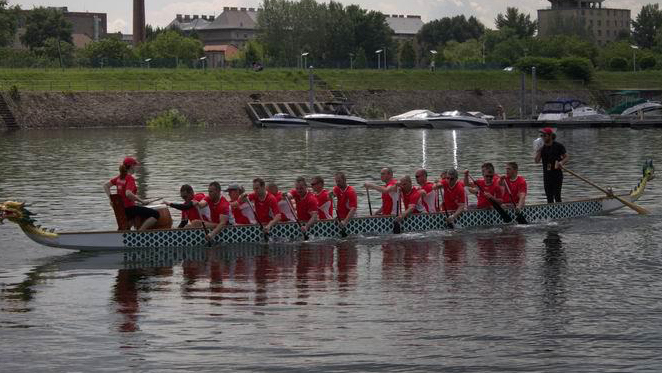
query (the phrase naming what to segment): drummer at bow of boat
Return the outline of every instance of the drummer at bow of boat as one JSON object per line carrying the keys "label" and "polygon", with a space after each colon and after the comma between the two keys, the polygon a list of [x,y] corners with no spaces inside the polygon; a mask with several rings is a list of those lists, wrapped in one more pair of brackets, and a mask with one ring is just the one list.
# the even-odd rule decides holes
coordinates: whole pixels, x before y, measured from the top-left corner
{"label": "drummer at bow of boat", "polygon": [[401,221],[407,218],[409,215],[413,214],[428,213],[424,201],[426,194],[424,190],[414,187],[411,180],[410,176],[405,176],[399,181],[398,186],[402,194],[402,198],[404,209],[396,218],[396,221]]}
{"label": "drummer at bow of boat", "polygon": [[357,195],[355,189],[351,186],[347,185],[346,176],[344,172],[336,172],[334,177],[336,185],[333,189],[333,193],[337,200],[336,215],[338,218],[340,223],[343,227],[347,225],[350,219],[355,216],[357,209]]}
{"label": "drummer at bow of boat", "polygon": [[[457,170],[451,167],[450,169],[442,173],[440,182],[434,188],[443,190],[442,194],[443,198],[441,208],[447,216],[446,221],[451,224],[467,209],[467,199],[465,191],[465,184],[459,180],[459,176]],[[449,210],[454,213],[449,214]]]}
{"label": "drummer at bow of boat", "polygon": [[[137,206],[136,202],[144,205],[148,202],[138,197],[138,190],[133,175],[140,163],[134,158],[130,157],[126,157],[123,161],[119,168],[119,175],[104,183],[103,187],[107,196],[111,199],[111,186],[117,187],[117,193],[121,198],[125,213],[127,218],[132,221],[136,218],[141,218],[145,220],[138,229],[141,230],[146,230],[154,227],[159,219],[160,215],[158,211],[153,209],[142,206]],[[111,200],[111,206],[113,206],[112,198]]]}
{"label": "drummer at bow of boat", "polygon": [[272,227],[281,220],[282,216],[275,196],[267,191],[265,181],[261,178],[255,178],[253,181],[253,188],[254,192],[248,195],[248,199],[253,205],[257,220],[263,227],[264,233],[268,234]]}
{"label": "drummer at bow of boat", "polygon": [[180,187],[180,195],[184,203],[181,204],[164,201],[165,205],[181,211],[181,220],[178,228],[190,227],[194,226],[191,223],[195,221],[197,226],[200,221],[203,220],[209,222],[210,220],[210,212],[209,208],[206,204],[202,205],[202,201],[204,201],[205,197],[204,193],[194,193],[192,186],[185,184]]}
{"label": "drummer at bow of boat", "polygon": [[470,193],[476,195],[477,199],[477,203],[476,207],[479,209],[488,209],[493,207],[492,203],[495,202],[499,204],[503,204],[503,189],[499,184],[500,177],[495,174],[494,166],[490,162],[482,164],[481,169],[483,178],[481,179],[470,181],[469,170],[464,170],[464,182]]}
{"label": "drummer at bow of boat", "polygon": [[304,232],[308,231],[312,225],[318,221],[319,211],[317,200],[313,193],[310,192],[306,179],[303,177],[298,177],[295,182],[295,188],[289,192],[287,198],[296,200],[296,217],[299,222],[306,222],[300,229]]}
{"label": "drummer at bow of boat", "polygon": [[376,211],[375,215],[397,215],[397,202],[399,199],[399,193],[397,185],[397,181],[394,177],[393,170],[389,167],[385,167],[380,172],[380,178],[386,184],[382,186],[366,182],[363,186],[368,190],[372,189],[382,193],[382,207]]}

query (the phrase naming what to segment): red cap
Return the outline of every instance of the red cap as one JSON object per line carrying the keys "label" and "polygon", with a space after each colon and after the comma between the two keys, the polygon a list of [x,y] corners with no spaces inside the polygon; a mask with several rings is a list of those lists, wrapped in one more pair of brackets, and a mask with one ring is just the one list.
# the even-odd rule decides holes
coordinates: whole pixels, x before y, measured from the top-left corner
{"label": "red cap", "polygon": [[123,165],[127,167],[128,167],[140,164],[139,163],[135,158],[131,157],[126,157],[123,161]]}
{"label": "red cap", "polygon": [[554,133],[554,130],[550,127],[547,127],[543,128],[538,132],[550,135]]}

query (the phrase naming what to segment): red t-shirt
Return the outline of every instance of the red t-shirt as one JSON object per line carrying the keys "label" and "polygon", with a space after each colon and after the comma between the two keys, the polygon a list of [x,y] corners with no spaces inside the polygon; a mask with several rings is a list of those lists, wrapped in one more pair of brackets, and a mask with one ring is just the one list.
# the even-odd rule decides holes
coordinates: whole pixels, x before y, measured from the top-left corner
{"label": "red t-shirt", "polygon": [[260,200],[256,194],[257,193],[251,193],[248,197],[250,201],[252,201],[258,221],[263,224],[268,224],[274,217],[280,213],[277,202],[276,197],[269,193],[266,194],[264,200]]}
{"label": "red t-shirt", "polygon": [[215,204],[208,195],[204,199],[208,204],[210,210],[211,222],[216,223],[216,224],[220,223],[220,216],[223,215],[230,216],[230,207],[229,203],[225,197],[221,196],[219,200]]}
{"label": "red t-shirt", "polygon": [[118,176],[110,180],[111,184],[117,187],[117,193],[122,199],[125,208],[131,207],[135,205],[134,201],[133,201],[126,196],[126,191],[131,191],[135,195],[137,195],[137,188],[134,177],[130,174],[126,174],[125,179],[122,179]]}
{"label": "red t-shirt", "polygon": [[343,192],[337,185],[333,189],[334,194],[338,200],[338,205],[336,211],[337,216],[341,219],[345,219],[347,216],[351,208],[357,208],[357,195],[354,188],[351,186],[347,186]]}
{"label": "red t-shirt", "polygon": [[493,206],[489,199],[485,197],[484,193],[489,193],[496,199],[502,199],[503,195],[503,188],[499,184],[499,177],[495,175],[493,178],[491,185],[487,186],[484,179],[475,180],[475,183],[481,187],[482,191],[480,190],[478,191],[477,200],[477,209],[485,209],[492,208]]}
{"label": "red t-shirt", "polygon": [[443,187],[443,199],[444,207],[449,211],[453,211],[457,210],[460,204],[466,204],[466,195],[463,182],[457,181],[455,185],[451,189],[448,180],[443,179],[441,183]]}
{"label": "red t-shirt", "polygon": [[289,202],[283,197],[283,193],[279,191],[275,196],[274,196],[278,204],[278,207],[281,214],[281,221],[286,222],[295,221],[294,213],[291,208]]}
{"label": "red t-shirt", "polygon": [[[392,192],[390,193],[382,193],[382,204],[381,215],[397,215],[397,206],[399,195],[397,188]],[[392,179],[386,183],[385,187],[387,188],[398,183],[396,179]]]}
{"label": "red t-shirt", "polygon": [[[519,194],[522,193],[527,194],[527,184],[525,180],[522,176],[517,176],[517,178],[513,181],[506,177],[504,179],[507,184],[508,188],[507,190],[504,186],[503,195],[503,199],[504,203],[511,203],[516,204],[520,201]],[[515,201],[511,201],[511,193],[514,200]],[[510,194],[508,191],[509,188]]]}
{"label": "red t-shirt", "polygon": [[415,187],[412,187],[409,193],[402,192],[403,199],[404,205],[405,210],[409,208],[410,206],[414,206],[412,213],[416,214],[428,211],[423,204],[423,200],[421,194],[421,190]]}
{"label": "red t-shirt", "polygon": [[311,217],[311,213],[318,211],[318,207],[317,200],[313,193],[309,192],[309,191],[302,197],[297,193],[296,189],[292,189],[290,193],[294,198],[296,202],[297,219],[303,222],[307,222]]}
{"label": "red t-shirt", "polygon": [[[195,220],[201,220],[199,208],[198,208],[194,206],[190,208],[185,210],[181,210],[182,220],[194,221]],[[193,200],[200,202],[201,201],[205,199],[206,197],[204,193],[198,193],[194,195]]]}
{"label": "red t-shirt", "polygon": [[429,181],[422,185],[419,190],[422,189],[426,194],[425,198],[423,198],[423,204],[427,212],[437,212],[438,196],[437,192],[434,189],[434,183]]}
{"label": "red t-shirt", "polygon": [[[231,206],[231,212],[230,221],[234,224],[240,225],[243,224],[254,224],[257,222],[254,214],[250,205],[246,202],[241,202],[237,207]],[[236,202],[235,200],[230,202]]]}
{"label": "red t-shirt", "polygon": [[331,198],[328,190],[324,189],[318,194],[313,192],[316,198],[318,206],[319,214],[319,219],[332,219],[333,215],[333,202]]}

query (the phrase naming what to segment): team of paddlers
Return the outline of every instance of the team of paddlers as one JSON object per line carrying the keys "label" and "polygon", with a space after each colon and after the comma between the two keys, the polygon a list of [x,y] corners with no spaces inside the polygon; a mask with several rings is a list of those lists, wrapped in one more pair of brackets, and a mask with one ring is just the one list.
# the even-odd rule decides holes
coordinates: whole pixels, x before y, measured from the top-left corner
{"label": "team of paddlers", "polygon": [[[335,185],[331,191],[325,188],[325,180],[320,176],[314,176],[309,182],[303,177],[297,178],[292,189],[285,193],[281,192],[276,184],[257,177],[253,180],[252,193],[246,193],[241,185],[231,184],[223,191],[218,181],[211,182],[208,187],[208,194],[196,193],[190,185],[181,185],[180,192],[183,203],[163,202],[168,206],[181,211],[181,221],[178,227],[203,227],[208,233],[207,238],[212,239],[227,225],[259,224],[266,234],[278,222],[299,222],[302,231],[306,233],[319,219],[336,219],[343,228],[357,212],[357,194],[355,188],[347,184],[346,173],[336,172],[334,176]],[[438,181],[429,181],[428,170],[420,169],[415,172],[416,187],[408,175],[396,180],[393,170],[387,166],[380,171],[381,185],[366,182],[364,186],[366,190],[371,215],[395,216],[397,221],[402,221],[412,214],[435,213],[444,213],[447,221],[450,225],[469,207],[465,188],[478,199],[475,208],[486,209],[503,206],[512,207],[518,211],[524,207],[527,193],[527,182],[518,172],[518,165],[514,162],[507,162],[503,176],[498,176],[492,163],[484,163],[481,168],[482,178],[474,180],[466,169],[463,180],[459,180],[458,171],[453,168],[442,172]],[[106,195],[111,196],[111,186],[115,186],[124,206],[127,219],[143,218],[143,224],[137,229],[144,230],[153,227],[159,218],[159,211],[143,206],[147,202],[139,197],[133,174],[140,162],[131,157],[126,157],[120,166],[120,174],[103,185]],[[554,141],[555,135],[551,127],[540,130],[541,139],[534,147],[534,160],[543,163],[543,178],[548,202],[561,202],[562,166],[568,159],[564,146]],[[373,213],[370,201],[370,189],[381,193],[381,207]]]}

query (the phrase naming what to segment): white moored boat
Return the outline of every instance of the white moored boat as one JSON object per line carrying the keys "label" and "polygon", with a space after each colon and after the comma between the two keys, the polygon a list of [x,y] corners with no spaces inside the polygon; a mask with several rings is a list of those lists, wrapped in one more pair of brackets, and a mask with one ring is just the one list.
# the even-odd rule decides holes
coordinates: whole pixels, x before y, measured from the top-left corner
{"label": "white moored boat", "polygon": [[[511,224],[523,216],[528,223],[545,222],[552,220],[581,217],[609,213],[623,207],[625,202],[631,204],[643,195],[647,182],[653,179],[654,173],[652,161],[648,160],[644,164],[642,177],[636,187],[628,193],[617,196],[612,195],[559,203],[532,205],[525,206],[518,214],[510,208],[499,211],[494,209],[469,210],[462,213],[455,222],[453,227],[447,226],[445,213],[415,214],[408,217],[396,225],[395,216],[373,216],[352,218],[344,229],[340,227],[336,219],[323,220],[313,225],[308,232],[313,239],[341,238],[350,235],[379,235],[452,229],[457,228],[501,226]],[[46,246],[85,251],[96,251],[138,249],[147,250],[173,247],[186,248],[203,247],[207,245],[204,228],[171,229],[172,221],[166,209],[162,215],[166,227],[145,231],[123,230],[112,231],[60,232],[44,229],[37,225],[32,213],[26,209],[25,204],[9,201],[0,204],[0,224],[4,219],[18,224],[22,231],[33,241]],[[253,244],[265,242],[265,238],[278,242],[303,240],[304,236],[298,223],[293,222],[276,224],[270,232],[270,237],[265,237],[260,226],[255,224],[225,227],[215,238],[213,245],[235,244]]]}
{"label": "white moored boat", "polygon": [[365,119],[352,115],[330,114],[311,114],[303,116],[304,118],[312,128],[351,128],[364,127],[368,124]]}
{"label": "white moored boat", "polygon": [[456,111],[447,111],[442,113],[438,116],[427,118],[428,122],[436,129],[461,129],[482,128],[486,128],[489,122],[485,119],[476,117],[468,113],[455,110]]}
{"label": "white moored boat", "polygon": [[558,99],[560,100],[546,101],[537,119],[539,121],[610,121],[611,117],[587,105],[582,101],[574,99]]}
{"label": "white moored boat", "polygon": [[399,115],[393,116],[389,118],[389,121],[395,121],[400,123],[406,127],[411,128],[431,128],[431,124],[429,123],[428,119],[432,117],[436,117],[440,115],[429,110],[421,109],[416,110],[412,110]]}
{"label": "white moored boat", "polygon": [[262,126],[266,128],[278,128],[301,127],[308,127],[308,122],[304,119],[289,114],[283,113],[278,113],[269,118],[260,118],[259,120]]}

